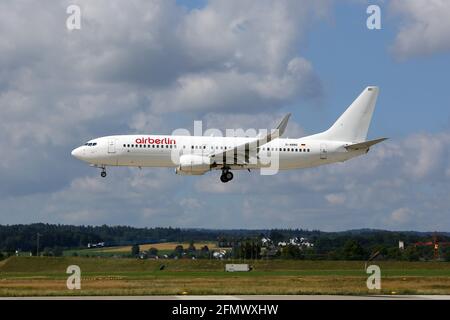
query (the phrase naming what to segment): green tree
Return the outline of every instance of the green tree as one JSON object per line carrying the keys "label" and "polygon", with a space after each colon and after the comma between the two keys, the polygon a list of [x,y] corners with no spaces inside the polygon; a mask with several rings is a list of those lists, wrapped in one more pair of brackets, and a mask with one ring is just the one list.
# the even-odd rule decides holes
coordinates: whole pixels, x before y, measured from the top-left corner
{"label": "green tree", "polygon": [[366,254],[363,248],[358,241],[352,239],[348,239],[350,240],[347,240],[343,248],[343,253],[342,257],[345,259],[350,260],[362,260],[366,258]]}
{"label": "green tree", "polygon": [[257,240],[247,240],[246,242],[242,243],[237,247],[238,251],[238,257],[236,258],[253,259],[259,259],[261,256],[261,246]]}
{"label": "green tree", "polygon": [[43,256],[46,257],[54,256],[54,254],[52,250],[52,248],[46,247],[45,247],[42,253]]}
{"label": "green tree", "polygon": [[394,260],[400,260],[402,256],[402,250],[397,247],[392,247],[387,249],[387,253],[386,255],[387,259]]}
{"label": "green tree", "polygon": [[282,233],[276,230],[272,230],[270,233],[270,238],[275,245],[279,244],[277,243],[283,241],[285,237],[284,236]]}
{"label": "green tree", "polygon": [[150,255],[157,256],[158,254],[158,249],[153,247],[152,247],[148,250],[148,254]]}
{"label": "green tree", "polygon": [[58,246],[54,247],[52,251],[53,251],[53,256],[58,257],[64,256],[63,255],[63,249],[64,248]]}
{"label": "green tree", "polygon": [[172,253],[176,256],[181,257],[183,255],[184,249],[182,245],[177,245],[174,250],[174,253]]}
{"label": "green tree", "polygon": [[195,253],[196,249],[195,244],[194,246],[194,241],[190,241],[189,248],[188,246],[188,251],[191,253]]}
{"label": "green tree", "polygon": [[450,262],[450,247],[447,247],[443,249],[442,257],[445,261]]}
{"label": "green tree", "polygon": [[140,252],[140,248],[139,245],[136,244],[132,246],[131,250],[131,254],[133,257],[137,257],[138,256]]}
{"label": "green tree", "polygon": [[298,246],[290,244],[282,248],[281,253],[281,257],[285,259],[303,259],[303,254],[302,250]]}
{"label": "green tree", "polygon": [[414,246],[408,246],[404,251],[403,255],[404,259],[408,260],[409,261],[417,261],[420,259],[420,255],[416,247]]}

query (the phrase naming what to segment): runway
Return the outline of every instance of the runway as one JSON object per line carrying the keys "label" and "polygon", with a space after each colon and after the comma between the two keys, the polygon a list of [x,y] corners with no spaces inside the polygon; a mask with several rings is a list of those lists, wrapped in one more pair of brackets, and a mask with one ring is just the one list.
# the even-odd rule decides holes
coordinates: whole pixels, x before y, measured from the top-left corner
{"label": "runway", "polygon": [[399,300],[450,300],[450,295],[373,295],[369,296],[333,295],[226,295],[214,296],[210,295],[206,296],[188,296],[179,295],[175,296],[73,296],[29,297],[0,297],[0,300],[195,300],[199,301],[204,300],[223,300],[248,301],[281,300],[297,301],[317,300]]}

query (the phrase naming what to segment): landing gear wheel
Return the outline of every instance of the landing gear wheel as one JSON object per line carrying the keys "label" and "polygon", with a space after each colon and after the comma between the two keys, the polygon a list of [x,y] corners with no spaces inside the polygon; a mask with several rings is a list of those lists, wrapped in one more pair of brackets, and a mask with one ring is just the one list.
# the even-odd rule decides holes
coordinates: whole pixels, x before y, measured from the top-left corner
{"label": "landing gear wheel", "polygon": [[233,178],[233,173],[229,171],[229,168],[222,168],[222,176],[221,174],[220,180],[224,183],[225,183],[232,180]]}
{"label": "landing gear wheel", "polygon": [[103,178],[107,176],[107,175],[106,171],[102,171],[101,173],[101,177],[103,177]]}

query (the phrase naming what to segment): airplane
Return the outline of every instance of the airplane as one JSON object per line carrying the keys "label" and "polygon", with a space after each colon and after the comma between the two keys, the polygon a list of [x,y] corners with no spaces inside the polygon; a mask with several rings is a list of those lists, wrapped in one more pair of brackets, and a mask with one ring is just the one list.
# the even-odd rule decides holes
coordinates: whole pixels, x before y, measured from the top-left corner
{"label": "airplane", "polygon": [[383,138],[372,140],[366,140],[368,131],[379,92],[379,88],[375,86],[368,86],[363,91],[329,129],[320,133],[295,139],[287,139],[281,138],[287,126],[290,114],[286,115],[275,129],[266,134],[260,134],[255,137],[236,137],[161,135],[118,135],[95,138],[76,148],[71,152],[72,156],[102,170],[101,176],[106,177],[106,166],[153,167],[174,167],[177,175],[202,175],[212,170],[222,170],[220,180],[224,183],[231,181],[233,177],[232,170],[247,170],[258,169],[262,170],[273,167],[282,170],[314,167],[339,162],[343,162],[367,153],[371,147],[387,139]]}

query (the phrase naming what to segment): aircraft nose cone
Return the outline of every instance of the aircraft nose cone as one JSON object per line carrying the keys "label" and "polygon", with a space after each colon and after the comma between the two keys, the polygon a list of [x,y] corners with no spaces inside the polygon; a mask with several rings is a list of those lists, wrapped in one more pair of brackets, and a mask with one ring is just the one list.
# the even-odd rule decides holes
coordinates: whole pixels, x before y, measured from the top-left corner
{"label": "aircraft nose cone", "polygon": [[77,149],[76,147],[73,151],[72,149],[71,155],[76,158],[79,159],[80,159],[82,155],[81,149],[79,146]]}

